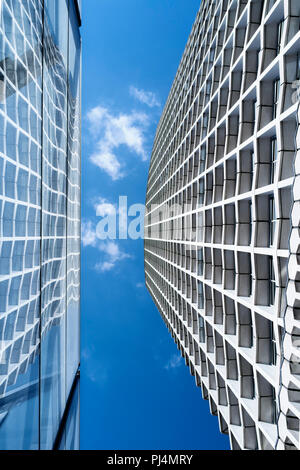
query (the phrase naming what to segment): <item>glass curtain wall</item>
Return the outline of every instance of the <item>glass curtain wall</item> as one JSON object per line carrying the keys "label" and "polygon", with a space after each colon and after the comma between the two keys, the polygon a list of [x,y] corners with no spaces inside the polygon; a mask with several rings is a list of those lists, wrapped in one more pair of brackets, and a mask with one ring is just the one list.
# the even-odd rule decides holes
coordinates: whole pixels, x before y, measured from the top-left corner
{"label": "glass curtain wall", "polygon": [[[70,391],[79,366],[80,239],[80,104],[81,44],[78,13],[75,0],[0,0],[0,449],[51,449],[58,433]],[[67,444],[78,446],[78,436],[66,441],[65,448],[70,448]]]}

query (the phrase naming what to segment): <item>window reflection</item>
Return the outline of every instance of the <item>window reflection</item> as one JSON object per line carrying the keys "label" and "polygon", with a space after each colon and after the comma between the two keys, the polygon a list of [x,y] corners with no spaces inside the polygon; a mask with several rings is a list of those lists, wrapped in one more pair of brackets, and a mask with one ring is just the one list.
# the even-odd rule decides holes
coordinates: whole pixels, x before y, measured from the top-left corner
{"label": "window reflection", "polygon": [[[33,0],[29,2],[21,0],[3,0],[0,9],[0,172],[0,237],[0,276],[0,449],[52,449],[65,408],[69,391],[79,364],[80,194],[80,76],[81,43],[74,0]],[[43,27],[45,32],[43,45],[41,44]],[[70,438],[70,444],[64,444],[75,446],[75,441]],[[69,19],[71,27],[65,27]]]}
{"label": "window reflection", "polygon": [[[39,358],[38,354],[33,354],[21,365],[23,373],[18,375],[18,380],[14,383],[14,377],[16,373],[11,373],[9,377],[9,383],[6,389],[5,394],[0,397],[0,446],[1,450],[20,450],[24,449],[31,450],[37,450],[39,447],[39,429],[38,425],[39,403]],[[3,370],[1,364],[0,385]],[[9,359],[7,354],[6,359]]]}

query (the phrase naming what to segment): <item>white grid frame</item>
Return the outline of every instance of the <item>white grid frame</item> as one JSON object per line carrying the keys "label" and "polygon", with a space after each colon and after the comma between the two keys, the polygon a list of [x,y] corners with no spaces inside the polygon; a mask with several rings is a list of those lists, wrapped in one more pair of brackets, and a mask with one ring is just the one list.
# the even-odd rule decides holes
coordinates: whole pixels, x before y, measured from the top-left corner
{"label": "white grid frame", "polygon": [[[297,323],[287,327],[288,316],[298,299],[294,281],[300,276],[290,266],[297,266],[299,207],[297,202],[295,154],[297,149],[298,103],[293,101],[293,83],[298,77],[298,56],[300,51],[299,16],[300,4],[292,0],[225,0],[207,1],[203,0],[190,36],[157,130],[149,171],[146,205],[145,230],[145,269],[147,286],[205,398],[209,399],[211,412],[218,415],[221,432],[228,432],[232,449],[299,448],[299,414],[296,406],[299,386],[295,378],[292,389],[288,390],[289,377],[283,380],[284,363],[290,364],[291,349],[288,345],[297,335]],[[290,243],[291,224],[290,213],[294,204],[293,233]],[[286,295],[288,282],[294,289],[290,299]],[[290,403],[292,395],[294,401],[290,407],[281,405],[283,401]]]}

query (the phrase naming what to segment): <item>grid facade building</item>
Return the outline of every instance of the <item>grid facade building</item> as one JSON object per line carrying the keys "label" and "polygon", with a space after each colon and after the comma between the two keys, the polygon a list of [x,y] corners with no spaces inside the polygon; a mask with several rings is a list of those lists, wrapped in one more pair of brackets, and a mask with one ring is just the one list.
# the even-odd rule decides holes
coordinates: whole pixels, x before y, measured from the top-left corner
{"label": "grid facade building", "polygon": [[300,224],[300,135],[299,124],[300,4],[298,0],[202,0],[195,22],[157,129],[149,171],[146,201],[145,232],[145,267],[146,285],[205,399],[209,400],[211,414],[218,415],[221,432],[228,434],[232,449],[300,449],[300,387]]}
{"label": "grid facade building", "polygon": [[80,117],[81,61],[80,14],[81,3],[76,0],[0,0],[0,312],[0,449],[27,449],[78,448],[79,393],[78,388],[79,344],[80,261]]}

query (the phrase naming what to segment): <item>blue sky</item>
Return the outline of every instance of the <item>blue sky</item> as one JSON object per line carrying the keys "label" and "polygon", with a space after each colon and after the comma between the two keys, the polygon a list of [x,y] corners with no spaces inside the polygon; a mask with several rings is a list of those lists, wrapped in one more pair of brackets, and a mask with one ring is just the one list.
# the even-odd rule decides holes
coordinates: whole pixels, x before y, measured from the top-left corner
{"label": "blue sky", "polygon": [[96,235],[96,227],[102,217],[113,212],[120,196],[128,196],[128,204],[144,203],[149,161],[156,127],[173,80],[199,5],[199,0],[84,0],[83,5],[83,84],[82,211],[83,227],[82,272],[81,449],[229,449],[228,439],[219,433],[217,418],[210,416],[208,402],[202,400],[201,391],[196,386],[144,285],[143,240],[100,241]]}

